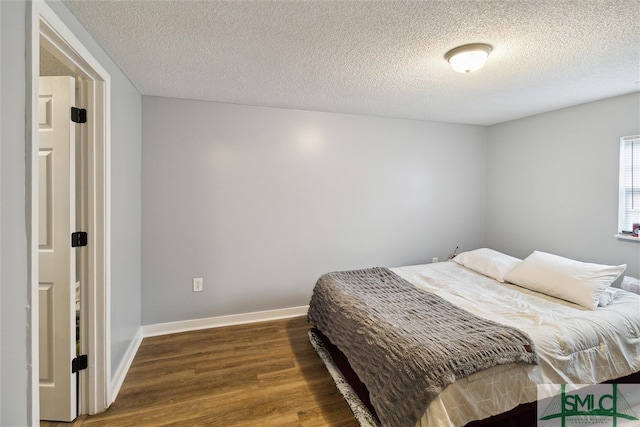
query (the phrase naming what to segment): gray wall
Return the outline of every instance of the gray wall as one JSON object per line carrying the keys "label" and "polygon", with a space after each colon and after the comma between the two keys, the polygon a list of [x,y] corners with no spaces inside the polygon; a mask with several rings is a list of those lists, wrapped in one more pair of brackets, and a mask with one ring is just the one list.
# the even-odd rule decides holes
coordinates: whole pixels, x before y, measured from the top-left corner
{"label": "gray wall", "polygon": [[[3,138],[2,129],[2,115],[0,112],[0,242],[2,242],[2,230],[3,226],[2,219],[2,175],[1,171],[2,169],[2,142]],[[1,302],[2,300],[2,256],[3,248],[0,243],[0,309],[2,306]],[[0,333],[0,384],[3,384],[2,377],[3,368],[2,361],[2,354],[1,350],[2,346],[2,338]],[[0,101],[2,98],[2,89],[3,83],[1,79],[2,73],[2,57],[0,54]],[[2,7],[0,7],[0,49],[3,49],[2,44]],[[0,331],[2,331],[3,320],[0,313]],[[2,404],[0,403],[0,421],[2,418]],[[2,387],[0,387],[0,402],[2,401]],[[2,108],[1,103],[0,108]]]}
{"label": "gray wall", "polygon": [[[0,232],[2,236],[0,266],[2,297],[0,304],[2,330],[0,356],[0,392],[2,397],[0,405],[0,426],[23,426],[27,424],[27,364],[31,362],[27,357],[27,245],[25,206],[26,201],[25,140],[25,87],[27,75],[25,59],[26,2],[0,2],[2,25],[1,49],[2,83],[1,113],[2,119]],[[112,76],[111,188],[112,248],[111,259],[112,310],[111,317],[112,339],[111,354],[113,369],[122,362],[125,351],[140,326],[140,293],[141,149],[141,97],[132,85],[75,19],[61,2],[50,2],[50,6]]]}
{"label": "gray wall", "polygon": [[627,263],[627,274],[640,278],[640,243],[617,240],[612,236],[617,232],[618,202],[619,138],[640,132],[640,93],[604,100],[496,125],[489,127],[487,188],[486,241],[488,246],[523,258],[535,249],[590,262],[618,264]]}
{"label": "gray wall", "polygon": [[[435,256],[445,259],[457,245],[468,248],[483,245],[486,129],[481,127],[233,105],[143,96],[143,131],[142,324],[150,324],[306,305],[317,277],[326,271],[374,266],[393,266],[428,262]],[[191,292],[191,278],[204,277],[204,293]]]}
{"label": "gray wall", "polygon": [[2,325],[0,349],[0,396],[0,426],[25,425],[27,418],[27,332],[27,248],[25,206],[25,73],[25,14],[26,6],[24,2],[0,2],[1,14],[1,89],[2,95],[0,99],[2,122],[0,181],[1,261],[0,271],[1,279],[0,321]]}

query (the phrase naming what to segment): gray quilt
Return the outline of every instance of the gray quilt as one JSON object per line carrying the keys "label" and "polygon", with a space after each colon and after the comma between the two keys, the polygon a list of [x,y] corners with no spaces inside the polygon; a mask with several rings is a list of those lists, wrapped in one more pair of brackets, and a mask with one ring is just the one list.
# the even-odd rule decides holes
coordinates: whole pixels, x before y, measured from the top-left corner
{"label": "gray quilt", "polygon": [[436,395],[455,380],[496,365],[518,362],[538,364],[537,356],[533,342],[526,334],[516,329],[480,318],[448,302],[435,294],[419,289],[385,268],[379,268],[329,273],[320,277],[314,289],[308,313],[309,322],[317,327],[347,356],[354,371],[369,390],[371,401],[384,427],[413,427],[425,411],[428,404]]}

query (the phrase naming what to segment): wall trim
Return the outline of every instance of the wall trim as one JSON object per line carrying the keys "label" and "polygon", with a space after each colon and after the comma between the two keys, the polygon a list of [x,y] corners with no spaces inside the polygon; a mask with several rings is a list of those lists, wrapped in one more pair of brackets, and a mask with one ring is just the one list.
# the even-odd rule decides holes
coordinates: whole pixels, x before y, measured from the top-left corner
{"label": "wall trim", "polygon": [[39,295],[38,274],[39,268],[38,241],[38,126],[39,62],[40,46],[45,47],[83,81],[86,105],[91,113],[87,130],[87,158],[85,171],[87,210],[87,229],[90,237],[86,260],[86,272],[83,302],[87,309],[81,312],[81,330],[85,330],[80,347],[88,356],[91,369],[82,371],[80,379],[79,410],[81,414],[103,412],[112,402],[108,400],[111,375],[111,355],[110,278],[111,274],[110,189],[111,175],[110,152],[111,117],[111,77],[106,70],[62,20],[44,0],[27,1],[26,73],[26,145],[27,249],[29,292],[28,297],[27,350],[29,382],[27,392],[27,425],[38,425],[40,420],[39,375]]}
{"label": "wall trim", "polygon": [[296,317],[306,315],[309,305],[303,306],[271,310],[238,314],[191,320],[164,323],[148,325],[143,325],[141,328],[142,337],[149,337],[174,333],[191,331],[203,329],[252,323]]}
{"label": "wall trim", "polygon": [[126,351],[121,362],[115,371],[112,379],[110,389],[111,393],[109,397],[111,402],[114,402],[123,384],[127,374],[132,364],[136,354],[142,342],[143,336],[141,332],[141,328],[139,328]]}

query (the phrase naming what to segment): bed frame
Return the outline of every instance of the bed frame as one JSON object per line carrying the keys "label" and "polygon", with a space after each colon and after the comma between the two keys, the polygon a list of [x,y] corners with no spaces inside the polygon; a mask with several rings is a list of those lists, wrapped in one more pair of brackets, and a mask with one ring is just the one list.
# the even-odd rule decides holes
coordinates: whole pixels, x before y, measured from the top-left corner
{"label": "bed frame", "polygon": [[[522,404],[509,411],[481,420],[470,422],[464,427],[536,427],[537,423],[537,402],[533,402]],[[377,415],[371,403],[368,390],[358,377],[351,367],[346,357],[321,331],[314,329],[315,334],[323,341],[324,345],[334,362],[354,391],[373,416],[377,418]],[[640,383],[640,371],[628,376],[613,380],[607,381],[604,383],[633,384]]]}

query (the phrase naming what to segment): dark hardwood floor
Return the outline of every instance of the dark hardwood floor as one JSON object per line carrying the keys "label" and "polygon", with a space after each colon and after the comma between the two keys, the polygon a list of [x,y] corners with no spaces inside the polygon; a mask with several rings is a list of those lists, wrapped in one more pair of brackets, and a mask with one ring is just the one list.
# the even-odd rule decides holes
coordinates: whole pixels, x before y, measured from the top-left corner
{"label": "dark hardwood floor", "polygon": [[92,416],[82,416],[72,423],[41,422],[40,427],[159,426],[332,426],[357,427],[357,423],[323,364],[312,348],[307,336],[309,326],[303,316],[297,318],[189,332],[147,338],[143,340],[116,400],[106,412]]}

